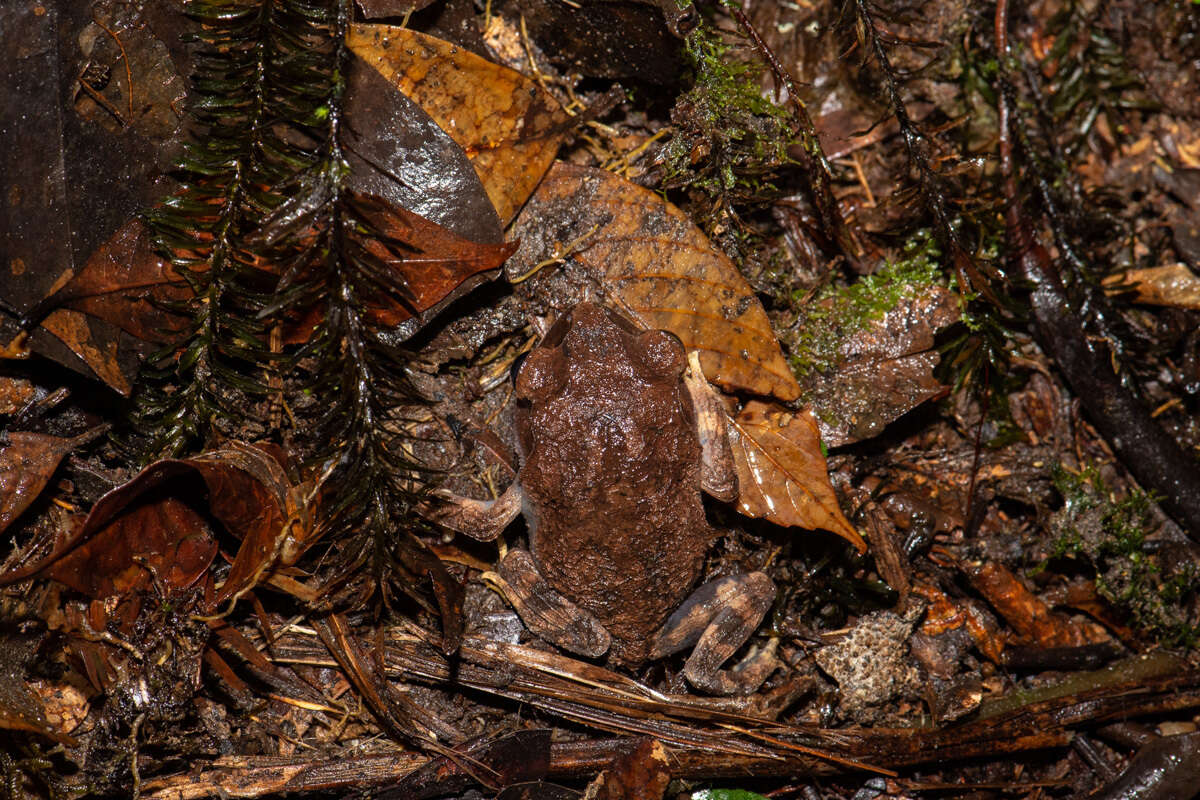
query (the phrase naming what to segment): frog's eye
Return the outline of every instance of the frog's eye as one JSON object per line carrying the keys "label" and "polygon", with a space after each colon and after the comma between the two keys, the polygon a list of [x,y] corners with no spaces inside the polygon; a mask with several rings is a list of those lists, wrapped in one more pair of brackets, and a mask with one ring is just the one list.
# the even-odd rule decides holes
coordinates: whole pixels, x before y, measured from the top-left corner
{"label": "frog's eye", "polygon": [[637,349],[642,364],[651,376],[663,378],[677,378],[681,376],[686,364],[685,348],[679,338],[674,334],[664,330],[643,331],[637,336],[638,345]]}
{"label": "frog's eye", "polygon": [[530,353],[517,372],[515,390],[519,400],[534,402],[546,400],[562,391],[566,383],[567,375],[566,364],[561,351],[557,349],[539,347]]}

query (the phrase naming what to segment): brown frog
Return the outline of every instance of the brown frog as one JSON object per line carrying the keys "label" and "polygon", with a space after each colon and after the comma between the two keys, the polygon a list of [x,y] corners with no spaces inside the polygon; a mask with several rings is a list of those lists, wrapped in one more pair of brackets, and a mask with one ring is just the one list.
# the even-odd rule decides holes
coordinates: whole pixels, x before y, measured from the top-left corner
{"label": "brown frog", "polygon": [[686,352],[677,337],[663,330],[640,330],[608,308],[583,302],[557,321],[517,371],[515,423],[522,462],[516,481],[497,501],[485,502],[460,499],[441,519],[446,525],[484,540],[494,539],[521,510],[528,521],[530,552],[509,550],[498,569],[507,595],[530,630],[571,652],[596,658],[607,651],[613,664],[635,665],[695,646],[683,673],[696,688],[715,694],[747,693],[756,689],[774,667],[773,647],[756,653],[731,670],[720,667],[746,641],[772,603],[776,588],[764,573],[734,575],[705,584],[688,597],[701,572],[706,553],[718,534],[707,522],[701,500],[701,488],[728,502],[736,497],[736,483],[719,408],[692,384],[685,385]]}

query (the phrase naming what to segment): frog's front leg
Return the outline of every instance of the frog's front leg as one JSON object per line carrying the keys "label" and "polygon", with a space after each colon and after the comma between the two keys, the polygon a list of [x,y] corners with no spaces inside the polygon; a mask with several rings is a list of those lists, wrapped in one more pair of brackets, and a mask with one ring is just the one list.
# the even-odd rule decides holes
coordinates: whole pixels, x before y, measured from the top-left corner
{"label": "frog's front leg", "polygon": [[447,528],[467,535],[480,541],[493,541],[521,513],[525,495],[515,480],[502,495],[494,500],[481,500],[459,496],[449,492],[439,491],[434,494],[444,502],[434,505],[429,505],[420,510],[424,517]]}
{"label": "frog's front leg", "polygon": [[498,566],[499,577],[503,580],[504,593],[528,629],[543,639],[575,654],[593,658],[603,655],[610,647],[611,635],[594,615],[573,603],[550,586],[541,575],[531,555],[524,550],[510,549]]}
{"label": "frog's front leg", "polygon": [[651,657],[658,658],[695,646],[684,667],[684,676],[695,688],[717,695],[745,695],[756,690],[777,665],[774,655],[776,639],[763,649],[753,653],[733,668],[722,671],[721,666],[742,646],[758,626],[774,600],[776,589],[769,577],[760,571],[717,579],[699,587],[669,619],[658,634]]}

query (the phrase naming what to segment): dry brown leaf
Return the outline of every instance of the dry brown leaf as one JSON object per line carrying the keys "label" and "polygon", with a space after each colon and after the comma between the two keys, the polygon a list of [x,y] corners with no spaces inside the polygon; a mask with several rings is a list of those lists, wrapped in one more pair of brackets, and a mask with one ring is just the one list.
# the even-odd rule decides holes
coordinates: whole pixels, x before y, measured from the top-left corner
{"label": "dry brown leaf", "polygon": [[828,478],[826,464],[815,419],[807,409],[796,413],[771,403],[752,401],[730,420],[729,436],[739,483],[738,511],[748,516],[765,518],[779,525],[828,530],[846,539],[863,553],[867,545],[841,511]]}
{"label": "dry brown leaf", "polygon": [[913,287],[913,292],[902,297],[880,318],[871,320],[863,327],[839,338],[832,366],[827,370],[803,378],[804,393],[817,418],[821,437],[828,447],[837,447],[877,435],[890,423],[912,409],[947,390],[932,374],[941,357],[933,345],[938,331],[958,321],[961,314],[957,295],[941,286]]}
{"label": "dry brown leaf", "polygon": [[554,98],[521,73],[492,62],[447,41],[404,28],[372,24],[351,24],[346,37],[348,47],[406,96],[413,100],[466,152],[505,226],[528,198],[551,163],[567,128],[568,118]]}
{"label": "dry brown leaf", "polygon": [[729,258],[717,250],[683,212],[650,191],[605,171],[558,163],[553,166],[513,227],[523,243],[506,267],[511,277],[520,275],[568,250],[607,293],[610,301],[625,308],[651,328],[668,330],[680,337],[686,348],[700,352],[705,377],[722,388],[775,397],[788,403],[799,395],[799,387],[789,368],[761,303]]}
{"label": "dry brown leaf", "polygon": [[1102,281],[1109,293],[1116,293],[1131,288],[1136,292],[1135,301],[1139,303],[1193,309],[1200,309],[1200,278],[1186,264],[1182,262],[1153,268],[1129,270],[1108,276]]}

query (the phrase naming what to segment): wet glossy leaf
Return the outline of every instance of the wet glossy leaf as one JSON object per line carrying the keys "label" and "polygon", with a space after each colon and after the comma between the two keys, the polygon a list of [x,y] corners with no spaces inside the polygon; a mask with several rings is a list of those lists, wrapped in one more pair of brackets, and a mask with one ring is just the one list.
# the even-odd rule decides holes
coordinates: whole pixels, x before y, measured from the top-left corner
{"label": "wet glossy leaf", "polygon": [[805,379],[804,388],[816,418],[822,439],[829,448],[876,436],[889,423],[946,389],[931,373],[941,357],[933,348],[935,333],[960,319],[958,296],[942,287],[931,285],[902,298],[880,318],[868,322],[865,327],[839,341],[833,367]]}
{"label": "wet glossy leaf", "polygon": [[391,280],[407,289],[407,297],[372,298],[367,305],[372,319],[382,326],[391,327],[425,321],[433,316],[447,304],[482,283],[495,277],[500,266],[515,248],[515,243],[480,243],[460,237],[451,231],[401,207],[390,204],[377,197],[357,197],[356,207],[375,234],[362,239],[362,244],[373,259],[389,271]]}
{"label": "wet glossy leaf", "polygon": [[346,44],[401,92],[418,104],[468,155],[503,224],[507,224],[525,202],[551,164],[570,120],[553,97],[523,74],[487,60],[452,43],[407,29],[392,26],[359,24],[350,26]]}
{"label": "wet glossy leaf", "polygon": [[861,551],[866,551],[866,544],[843,514],[828,479],[826,464],[815,419],[809,411],[793,412],[773,404],[753,400],[730,419],[729,436],[739,483],[738,511],[748,516],[765,518],[779,525],[828,530],[846,539]]}
{"label": "wet glossy leaf", "polygon": [[55,471],[62,458],[80,443],[75,438],[63,438],[31,432],[11,432],[7,434],[8,443],[0,452],[0,531],[6,529],[40,494]]}
{"label": "wet glossy leaf", "polygon": [[605,299],[639,317],[648,327],[668,330],[677,335],[688,349],[700,351],[705,377],[723,388],[794,401],[800,389],[784,358],[763,307],[738,270],[679,209],[646,190],[605,171],[558,163],[552,168],[516,222],[513,230],[523,243],[505,269],[516,278],[571,246],[575,258],[606,293]]}
{"label": "wet glossy leaf", "polygon": [[360,195],[374,195],[444,227],[460,238],[482,243],[497,243],[504,239],[499,218],[465,152],[414,102],[399,92],[375,69],[356,56],[349,63],[346,93],[346,155],[351,167],[350,188]]}
{"label": "wet glossy leaf", "polygon": [[693,793],[692,800],[766,800],[766,798],[756,793],[745,790],[733,789],[711,789],[709,790],[703,790]]}

